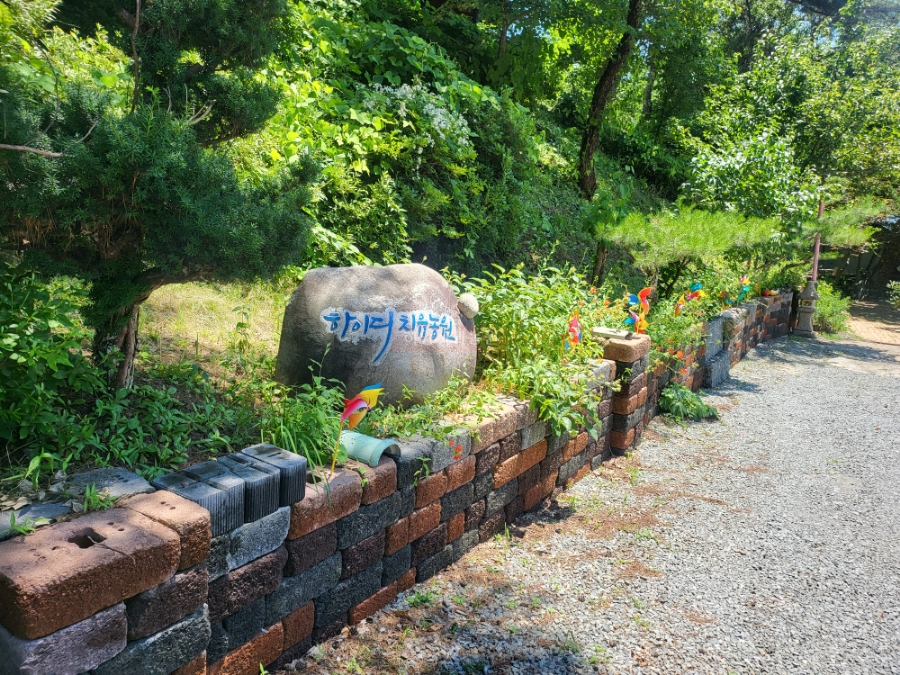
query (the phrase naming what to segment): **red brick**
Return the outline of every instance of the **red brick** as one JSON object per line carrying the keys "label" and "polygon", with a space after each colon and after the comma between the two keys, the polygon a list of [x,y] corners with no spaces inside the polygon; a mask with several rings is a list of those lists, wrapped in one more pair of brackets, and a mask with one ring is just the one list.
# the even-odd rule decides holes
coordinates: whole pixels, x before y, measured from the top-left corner
{"label": "red brick", "polygon": [[323,481],[307,485],[305,498],[291,506],[291,519],[288,539],[295,539],[321,528],[357,510],[360,506],[362,494],[361,478],[356,471],[339,469],[329,481],[327,489]]}
{"label": "red brick", "polygon": [[280,622],[269,627],[252,640],[241,647],[227,654],[221,662],[214,665],[219,669],[209,675],[259,675],[260,664],[266,665],[271,663],[277,659],[283,650],[284,638],[282,623]]}
{"label": "red brick", "polygon": [[207,671],[206,656],[206,652],[204,651],[198,656],[186,664],[183,665],[171,673],[171,675],[206,675]]}
{"label": "red brick", "polygon": [[440,503],[434,503],[422,509],[415,511],[409,516],[408,537],[408,541],[415,541],[429,531],[437,527],[440,523],[441,509]]}
{"label": "red brick", "polygon": [[495,467],[493,473],[493,487],[495,489],[504,485],[516,477],[520,473],[521,455],[516,455],[504,461]]}
{"label": "red brick", "polygon": [[576,447],[576,443],[574,438],[568,442],[563,447],[559,454],[561,455],[561,462],[564,463],[575,457],[578,453]]}
{"label": "red brick", "polygon": [[647,375],[645,371],[630,381],[626,382],[622,382],[620,390],[617,394],[618,396],[627,398],[636,393],[645,386],[647,379]]}
{"label": "red brick", "polygon": [[511,407],[501,403],[501,411],[494,417],[482,420],[478,424],[472,443],[472,454],[476,454],[501,439],[515,432],[518,419],[518,411]]}
{"label": "red brick", "polygon": [[415,585],[416,573],[416,569],[411,569],[397,580],[396,583],[398,593],[408,590]]}
{"label": "red brick", "polygon": [[475,476],[476,464],[476,457],[470,456],[462,460],[449,466],[445,470],[447,481],[446,492],[450,492],[473,480]]}
{"label": "red brick", "polygon": [[337,551],[337,532],[335,523],[331,523],[296,539],[286,541],[285,545],[288,552],[288,561],[284,570],[284,576],[294,576],[322,561]]}
{"label": "red brick", "polygon": [[558,476],[558,472],[554,471],[543,478],[539,483],[529,490],[523,496],[523,510],[528,511],[535,507],[539,502],[550,494],[554,490]]}
{"label": "red brick", "polygon": [[461,512],[447,520],[447,542],[450,543],[458,538],[465,532],[466,516],[465,512]]}
{"label": "red brick", "polygon": [[406,545],[409,541],[409,517],[406,517],[387,527],[385,531],[385,544],[384,555],[390,555],[398,551]]}
{"label": "red brick", "polygon": [[521,454],[520,467],[520,471],[524,471],[539,463],[546,457],[548,446],[546,439],[542,439],[537,443],[524,450]]}
{"label": "red brick", "polygon": [[284,640],[284,649],[288,649],[311,635],[314,625],[314,603],[310,601],[284,618],[282,621]]}
{"label": "red brick", "polygon": [[364,467],[361,504],[366,505],[379,501],[389,496],[396,491],[397,479],[397,472],[396,463],[389,457],[383,456],[376,467]]}
{"label": "red brick", "polygon": [[542,480],[546,479],[550,474],[558,472],[559,469],[563,462],[563,457],[562,452],[557,452],[557,453],[547,458],[541,462],[541,472]]}
{"label": "red brick", "polygon": [[649,336],[633,334],[630,338],[612,338],[603,343],[603,358],[623,363],[631,363],[640,359],[645,355],[649,353],[650,345],[650,341]]}
{"label": "red brick", "polygon": [[200,563],[208,558],[210,549],[211,535],[209,512],[202,507],[173,493],[165,491],[158,491],[154,493],[138,495],[118,502],[117,506],[133,510],[173,530],[180,536],[181,554],[178,569],[183,570]]}
{"label": "red brick", "polygon": [[627,398],[617,396],[613,398],[613,413],[624,415],[629,415],[646,401],[646,386],[637,393]]}
{"label": "red brick", "polygon": [[175,573],[180,557],[179,538],[175,531],[132,510],[118,509],[90,514],[68,522],[59,523],[40,529],[26,537],[20,536],[0,544],[0,622],[17,637],[28,639],[40,638],[84,619],[99,611],[162,583]]}
{"label": "red brick", "polygon": [[600,420],[604,419],[610,415],[612,411],[612,403],[611,399],[604,399],[598,406],[597,411],[597,415]]}
{"label": "red brick", "polygon": [[626,432],[610,431],[610,444],[612,448],[620,451],[629,449],[634,441],[635,435],[635,427]]}
{"label": "red brick", "polygon": [[361,621],[390,604],[396,597],[398,592],[397,587],[397,582],[394,582],[389,585],[381,589],[373,595],[359,604],[350,609],[348,615],[348,623],[352,625]]}
{"label": "red brick", "polygon": [[420,509],[436,501],[446,493],[448,480],[445,473],[441,471],[419,481],[416,487],[416,497],[415,508]]}
{"label": "red brick", "polygon": [[587,432],[583,431],[577,435],[575,439],[576,449],[576,454],[580,452],[585,449],[589,441],[589,436]]}

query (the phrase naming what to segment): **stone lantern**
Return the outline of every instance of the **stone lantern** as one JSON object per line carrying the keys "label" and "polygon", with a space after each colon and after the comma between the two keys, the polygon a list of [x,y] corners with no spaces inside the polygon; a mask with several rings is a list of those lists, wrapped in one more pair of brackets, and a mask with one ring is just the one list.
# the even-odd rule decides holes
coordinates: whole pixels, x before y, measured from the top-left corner
{"label": "stone lantern", "polygon": [[813,327],[813,317],[815,313],[816,301],[820,298],[820,294],[816,290],[817,280],[809,280],[804,289],[799,296],[798,320],[797,325],[794,329],[793,334],[802,337],[816,337]]}

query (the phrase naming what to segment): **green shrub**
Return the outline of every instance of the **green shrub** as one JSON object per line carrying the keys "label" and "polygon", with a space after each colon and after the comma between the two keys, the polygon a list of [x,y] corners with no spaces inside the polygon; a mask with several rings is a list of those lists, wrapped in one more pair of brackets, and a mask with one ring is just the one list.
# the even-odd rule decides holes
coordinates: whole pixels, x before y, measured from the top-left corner
{"label": "green shrub", "polygon": [[900,282],[896,281],[889,281],[888,286],[889,300],[892,306],[896,308],[900,308]]}
{"label": "green shrub", "polygon": [[682,421],[686,419],[697,420],[708,418],[718,418],[718,413],[715,408],[705,403],[699,395],[683,385],[673,384],[664,389],[660,396],[660,407],[669,417],[677,421]]}
{"label": "green shrub", "polygon": [[839,333],[847,330],[848,326],[850,299],[841,295],[832,285],[825,281],[820,280],[817,285],[817,290],[820,295],[819,299],[816,303],[816,310],[814,316],[814,325],[816,329],[829,333]]}

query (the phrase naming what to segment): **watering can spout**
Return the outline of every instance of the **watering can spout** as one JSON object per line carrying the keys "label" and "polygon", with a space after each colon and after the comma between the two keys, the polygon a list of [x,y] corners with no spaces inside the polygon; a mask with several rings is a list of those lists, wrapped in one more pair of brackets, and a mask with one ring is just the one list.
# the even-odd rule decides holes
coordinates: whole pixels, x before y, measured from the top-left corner
{"label": "watering can spout", "polygon": [[341,443],[346,450],[348,456],[371,467],[377,466],[383,453],[393,447],[399,453],[396,440],[391,439],[382,439],[376,438],[351,431],[344,431],[341,437]]}

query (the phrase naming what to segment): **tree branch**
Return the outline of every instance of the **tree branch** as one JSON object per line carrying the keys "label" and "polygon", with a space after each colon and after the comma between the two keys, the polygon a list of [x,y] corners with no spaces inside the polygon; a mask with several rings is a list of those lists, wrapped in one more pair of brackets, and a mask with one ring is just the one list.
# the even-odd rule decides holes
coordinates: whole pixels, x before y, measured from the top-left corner
{"label": "tree branch", "polygon": [[50,158],[61,158],[63,154],[20,145],[0,144],[0,150],[9,150],[19,152],[31,153]]}

